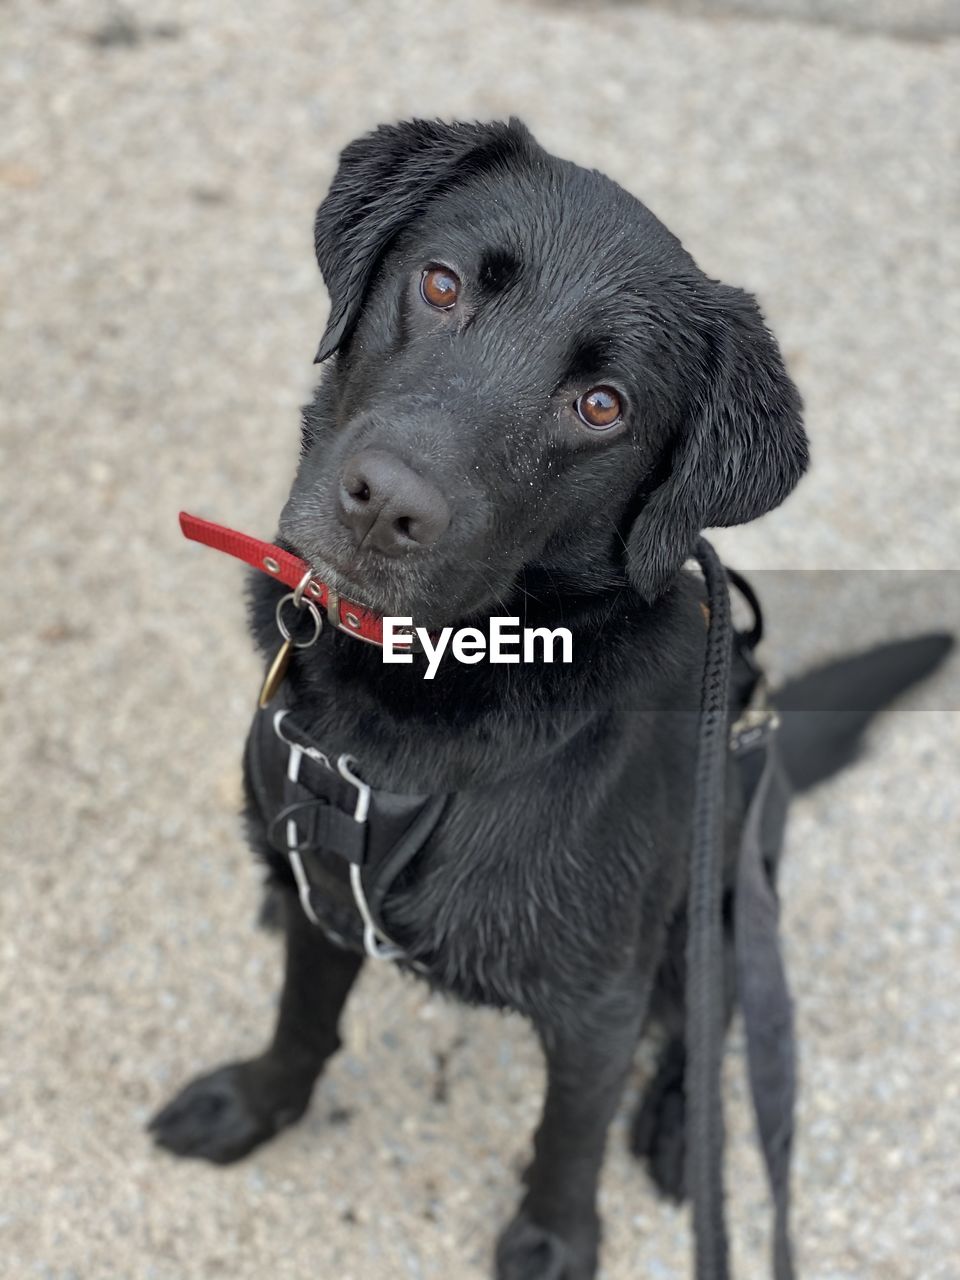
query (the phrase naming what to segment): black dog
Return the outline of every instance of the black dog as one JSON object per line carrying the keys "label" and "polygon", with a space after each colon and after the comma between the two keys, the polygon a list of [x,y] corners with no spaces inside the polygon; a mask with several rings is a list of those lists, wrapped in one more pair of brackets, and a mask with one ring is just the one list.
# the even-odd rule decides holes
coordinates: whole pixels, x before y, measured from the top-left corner
{"label": "black dog", "polygon": [[[682,1195],[684,1160],[684,912],[698,704],[705,630],[701,579],[681,570],[702,528],[748,521],[780,503],[808,463],[799,397],[752,297],[706,278],[680,244],[643,205],[607,178],[546,154],[515,120],[508,125],[409,123],[380,129],[348,147],[316,221],[316,250],[333,305],[317,359],[337,356],[304,415],[302,462],[281,522],[282,542],[349,598],[432,629],[504,614],[573,632],[572,665],[443,665],[435,681],[423,681],[423,664],[384,666],[378,651],[330,628],[293,659],[283,698],[301,731],[333,758],[349,752],[363,780],[395,793],[445,796],[440,818],[385,900],[382,916],[390,935],[434,984],[464,1000],[518,1010],[535,1024],[548,1062],[548,1089],[521,1205],[496,1250],[500,1280],[585,1280],[595,1274],[599,1236],[596,1191],[606,1136],[641,1032],[653,1016],[666,1028],[666,1050],[635,1121],[633,1143],[666,1193]],[[338,1018],[362,963],[362,948],[337,945],[300,910],[288,859],[276,852],[255,755],[248,754],[249,829],[283,890],[287,972],[275,1040],[260,1057],[226,1066],[190,1085],[153,1120],[157,1142],[180,1154],[232,1161],[304,1114],[320,1069],[338,1047]],[[891,647],[871,670],[872,693],[829,749],[839,765],[870,712],[937,663],[944,647]],[[802,785],[824,772],[822,746],[808,723],[792,740],[787,716],[786,763]],[[259,577],[253,592],[254,631],[272,656],[278,583]],[[727,849],[731,873],[738,843],[739,790],[731,769]]]}

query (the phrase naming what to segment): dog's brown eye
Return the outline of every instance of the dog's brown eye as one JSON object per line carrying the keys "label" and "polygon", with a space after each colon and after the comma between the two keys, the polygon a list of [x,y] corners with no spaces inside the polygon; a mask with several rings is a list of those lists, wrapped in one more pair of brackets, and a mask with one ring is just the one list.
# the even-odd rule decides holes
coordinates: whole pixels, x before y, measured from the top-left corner
{"label": "dog's brown eye", "polygon": [[423,299],[434,308],[446,310],[452,308],[457,300],[461,283],[454,273],[443,267],[432,267],[423,272],[420,284],[420,292]]}
{"label": "dog's brown eye", "polygon": [[606,386],[598,386],[580,396],[574,404],[579,416],[586,425],[594,429],[606,429],[615,425],[622,417],[622,406],[620,396],[613,388]]}

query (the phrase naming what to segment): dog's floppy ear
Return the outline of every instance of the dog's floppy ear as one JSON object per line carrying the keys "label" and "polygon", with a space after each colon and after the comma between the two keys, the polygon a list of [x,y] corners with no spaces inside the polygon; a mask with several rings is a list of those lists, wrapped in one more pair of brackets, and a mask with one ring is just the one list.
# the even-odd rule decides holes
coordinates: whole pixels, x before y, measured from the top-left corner
{"label": "dog's floppy ear", "polygon": [[646,500],[626,540],[628,578],[648,601],[660,595],[694,547],[699,533],[705,528],[746,523],[778,505],[794,487],[809,463],[800,395],[786,372],[777,343],[765,325],[755,299],[739,290],[717,284],[709,297],[709,310],[702,323],[708,357],[703,383],[675,445],[668,475]]}
{"label": "dog's floppy ear", "polygon": [[531,135],[518,119],[507,122],[479,123],[415,120],[381,127],[349,144],[341,154],[331,188],[318,209],[315,222],[316,256],[332,302],[329,317],[315,361],[328,358],[348,337],[356,323],[374,271],[393,238],[444,189],[511,156],[535,146]]}

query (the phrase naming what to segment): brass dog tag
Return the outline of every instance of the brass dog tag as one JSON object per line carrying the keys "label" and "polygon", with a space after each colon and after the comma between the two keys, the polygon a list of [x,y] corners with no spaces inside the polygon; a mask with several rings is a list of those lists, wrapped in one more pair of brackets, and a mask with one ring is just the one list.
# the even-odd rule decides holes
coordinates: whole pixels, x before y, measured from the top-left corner
{"label": "brass dog tag", "polygon": [[275,696],[284,679],[292,654],[294,646],[292,640],[287,637],[279,648],[268,670],[261,689],[258,701],[260,708],[266,708]]}

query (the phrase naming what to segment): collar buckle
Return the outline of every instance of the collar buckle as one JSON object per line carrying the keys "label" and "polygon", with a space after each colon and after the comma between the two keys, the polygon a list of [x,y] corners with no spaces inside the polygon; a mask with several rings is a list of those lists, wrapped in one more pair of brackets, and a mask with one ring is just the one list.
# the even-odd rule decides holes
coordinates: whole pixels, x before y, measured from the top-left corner
{"label": "collar buckle", "polygon": [[326,609],[328,620],[336,629],[357,639],[379,648],[383,648],[383,642],[375,637],[363,634],[363,624],[359,615],[349,601],[344,602],[336,588],[328,585]]}

